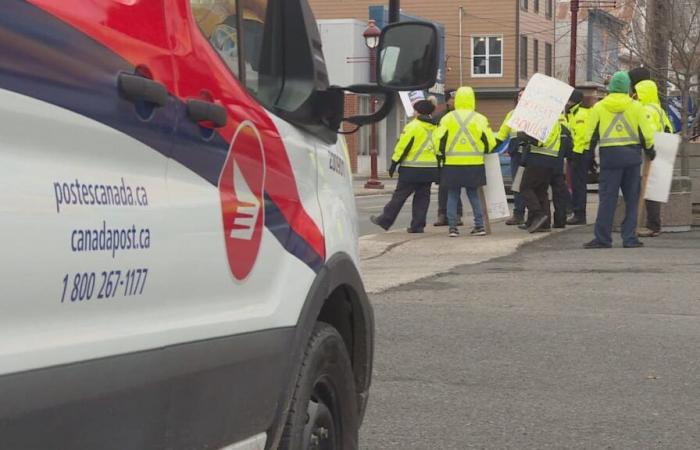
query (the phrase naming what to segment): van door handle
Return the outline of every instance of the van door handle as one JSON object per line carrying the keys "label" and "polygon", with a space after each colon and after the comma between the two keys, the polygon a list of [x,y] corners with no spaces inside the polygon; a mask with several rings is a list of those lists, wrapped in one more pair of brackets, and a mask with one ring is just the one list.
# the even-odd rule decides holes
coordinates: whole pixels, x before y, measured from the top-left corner
{"label": "van door handle", "polygon": [[189,99],[187,102],[187,114],[194,122],[210,122],[214,128],[220,128],[225,126],[227,122],[227,113],[224,107],[215,103],[207,101],[194,99]]}
{"label": "van door handle", "polygon": [[165,86],[161,83],[138,75],[134,75],[125,73],[121,73],[118,77],[118,86],[120,91],[126,99],[132,102],[143,101],[151,103],[160,107],[164,107],[167,103],[169,94]]}

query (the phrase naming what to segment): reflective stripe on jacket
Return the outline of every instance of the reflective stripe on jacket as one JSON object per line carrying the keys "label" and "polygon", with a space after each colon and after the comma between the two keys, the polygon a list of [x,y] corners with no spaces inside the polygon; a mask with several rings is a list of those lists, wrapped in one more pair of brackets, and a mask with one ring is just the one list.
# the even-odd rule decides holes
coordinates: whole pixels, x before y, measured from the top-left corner
{"label": "reflective stripe on jacket", "polygon": [[589,112],[586,128],[585,148],[591,148],[597,142],[601,148],[628,147],[640,146],[646,148],[653,147],[654,131],[653,127],[648,119],[645,109],[640,102],[635,101],[626,94],[612,93],[596,104]]}
{"label": "reflective stripe on jacket", "polygon": [[433,134],[437,127],[433,123],[417,118],[407,124],[404,128],[398,142],[395,147],[392,160],[404,167],[437,167],[437,159],[434,144]]}
{"label": "reflective stripe on jacket", "polygon": [[434,143],[445,160],[444,166],[476,166],[484,164],[484,153],[490,152],[497,144],[487,118],[475,111],[475,97],[473,89],[469,87],[463,87],[457,90],[455,101],[455,110],[443,117],[437,130],[434,135]]}
{"label": "reflective stripe on jacket", "polygon": [[559,121],[552,129],[545,142],[539,142],[538,145],[530,145],[530,153],[548,156],[558,159],[561,146],[561,138],[562,132],[561,127],[566,126]]}

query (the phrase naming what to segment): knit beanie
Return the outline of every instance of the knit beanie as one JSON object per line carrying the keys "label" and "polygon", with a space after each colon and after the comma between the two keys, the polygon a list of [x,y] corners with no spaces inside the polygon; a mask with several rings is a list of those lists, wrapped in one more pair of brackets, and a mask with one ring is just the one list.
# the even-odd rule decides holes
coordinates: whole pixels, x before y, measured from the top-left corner
{"label": "knit beanie", "polygon": [[608,86],[608,93],[620,93],[629,94],[630,90],[631,81],[629,76],[627,72],[621,71],[617,71],[613,76]]}
{"label": "knit beanie", "polygon": [[646,80],[651,80],[651,73],[649,69],[644,67],[638,67],[633,69],[628,72],[631,82],[632,86],[636,86],[640,82]]}

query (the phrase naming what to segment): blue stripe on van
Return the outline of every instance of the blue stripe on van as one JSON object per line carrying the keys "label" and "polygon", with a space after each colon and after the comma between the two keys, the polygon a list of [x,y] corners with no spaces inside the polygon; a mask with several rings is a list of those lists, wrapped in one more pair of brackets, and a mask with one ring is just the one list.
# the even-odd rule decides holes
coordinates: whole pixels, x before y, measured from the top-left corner
{"label": "blue stripe on van", "polygon": [[[0,88],[12,91],[53,104],[94,120],[128,135],[167,157],[174,159],[213,185],[218,187],[218,180],[229,150],[229,143],[216,132],[208,139],[203,139],[201,128],[186,117],[184,102],[171,96],[166,107],[157,109],[147,122],[138,117],[134,104],[120,97],[117,86],[117,77],[121,72],[134,73],[136,68],[110,49],[39,8],[21,0],[3,0],[0,22]],[[275,204],[267,197],[266,202],[266,224],[285,249],[317,272],[321,266],[311,245],[293,231]],[[37,123],[37,131],[41,132],[41,125]]]}

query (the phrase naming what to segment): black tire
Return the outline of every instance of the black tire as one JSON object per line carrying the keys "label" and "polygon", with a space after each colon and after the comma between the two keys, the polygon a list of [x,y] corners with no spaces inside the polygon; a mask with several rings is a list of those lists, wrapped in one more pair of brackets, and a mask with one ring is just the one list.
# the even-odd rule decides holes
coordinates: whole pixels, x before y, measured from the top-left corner
{"label": "black tire", "polygon": [[358,413],[354,380],[351,363],[342,338],[334,327],[320,321],[315,326],[308,343],[299,373],[279,449],[285,450],[355,450],[358,446]]}

